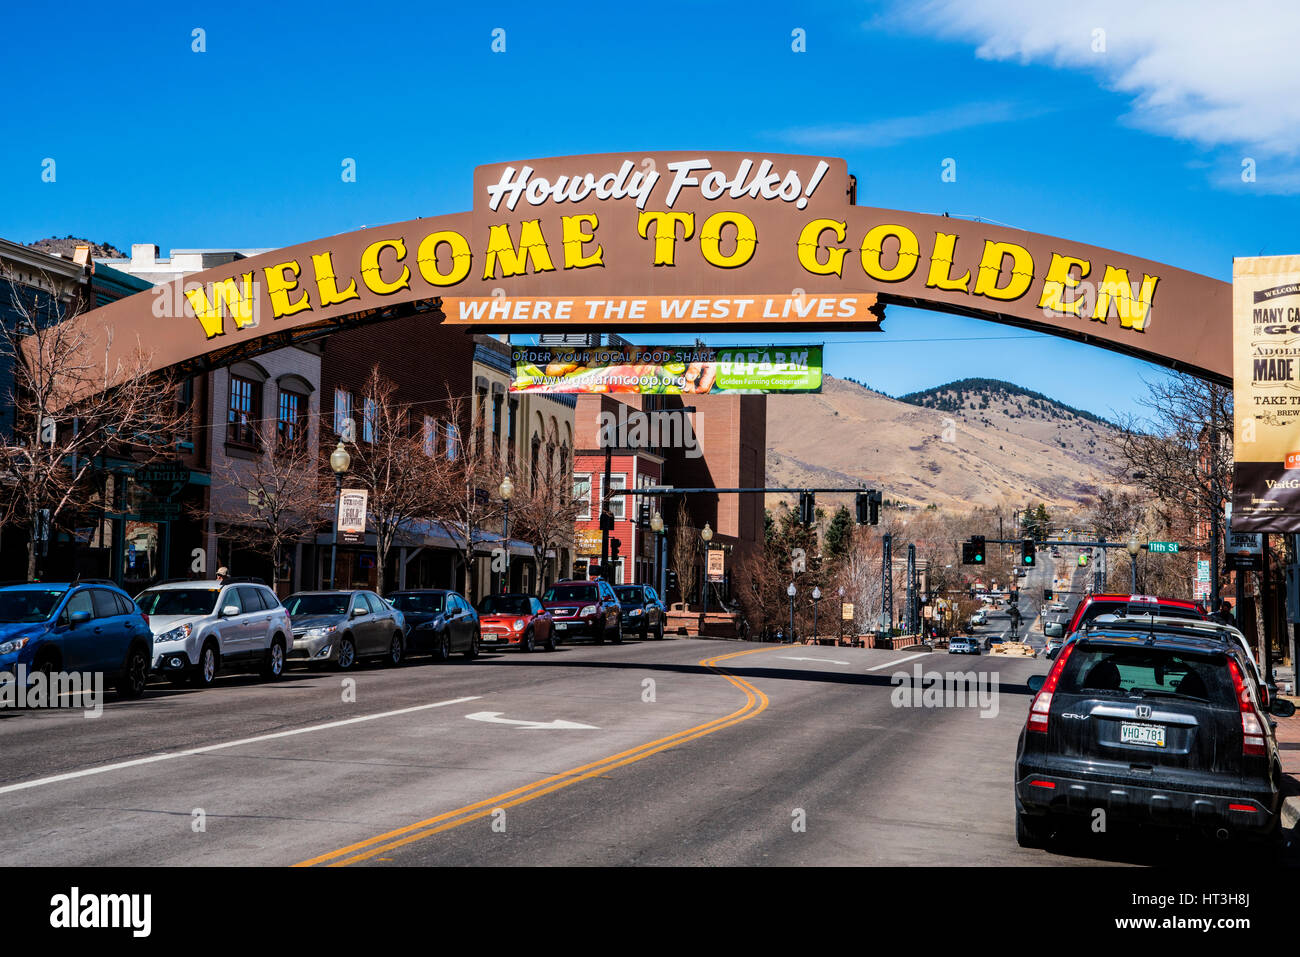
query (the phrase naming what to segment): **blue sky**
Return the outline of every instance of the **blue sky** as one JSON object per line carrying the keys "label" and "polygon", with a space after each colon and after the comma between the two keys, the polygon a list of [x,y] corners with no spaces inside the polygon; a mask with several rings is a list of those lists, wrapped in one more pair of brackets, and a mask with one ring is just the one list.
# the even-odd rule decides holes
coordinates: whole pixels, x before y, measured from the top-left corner
{"label": "blue sky", "polygon": [[[503,160],[631,149],[748,149],[844,156],[858,179],[861,204],[970,216],[1109,247],[1229,280],[1232,256],[1296,251],[1299,110],[1293,57],[1272,56],[1300,43],[1297,17],[1286,5],[1250,0],[1237,7],[1260,16],[1219,16],[1214,5],[1081,1],[1064,14],[1024,0],[937,0],[916,4],[871,3],[459,4],[355,5],[324,1],[310,4],[118,5],[65,5],[55,20],[34,4],[8,10],[0,44],[10,123],[0,158],[0,236],[22,242],[69,233],[127,248],[134,241],[171,247],[273,247],[380,223],[470,208],[472,167]],[[1003,377],[1103,415],[1134,411],[1140,376],[1159,373],[1142,362],[984,322],[909,310],[892,310],[883,335],[825,334],[798,338],[828,342],[828,370],[896,394],[966,376]],[[345,156],[357,160],[357,183],[340,181]],[[957,161],[957,182],[940,181],[941,162]],[[58,163],[55,183],[40,181],[45,157]],[[506,53],[490,51],[494,28],[505,29]],[[193,29],[205,30],[206,53],[191,51]],[[790,49],[795,28],[806,31],[806,53]],[[1240,179],[1245,157],[1256,162],[1255,182]]]}

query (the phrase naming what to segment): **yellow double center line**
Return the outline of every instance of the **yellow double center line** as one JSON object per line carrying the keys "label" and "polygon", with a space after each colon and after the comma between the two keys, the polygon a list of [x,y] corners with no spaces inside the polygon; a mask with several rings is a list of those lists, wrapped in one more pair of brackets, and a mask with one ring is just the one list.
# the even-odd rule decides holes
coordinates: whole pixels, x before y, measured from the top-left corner
{"label": "yellow double center line", "polygon": [[491,815],[495,810],[513,807],[644,759],[654,754],[727,728],[756,716],[768,707],[769,698],[751,683],[720,668],[717,662],[769,650],[760,648],[703,659],[698,664],[714,671],[746,694],[746,703],[731,714],[588,764],[568,770],[477,802],[303,861],[293,866],[304,867],[320,865],[343,866],[362,862],[398,848]]}

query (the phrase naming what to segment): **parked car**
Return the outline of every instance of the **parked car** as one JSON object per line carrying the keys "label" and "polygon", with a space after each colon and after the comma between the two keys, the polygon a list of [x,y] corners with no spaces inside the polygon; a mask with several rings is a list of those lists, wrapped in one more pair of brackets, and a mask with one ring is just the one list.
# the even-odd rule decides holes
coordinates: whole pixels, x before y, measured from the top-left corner
{"label": "parked car", "polygon": [[1067,638],[1079,630],[1083,624],[1103,614],[1134,614],[1143,613],[1189,619],[1207,620],[1208,615],[1199,603],[1185,600],[1142,595],[1104,594],[1093,594],[1084,597],[1076,606],[1065,632]]}
{"label": "parked car", "polygon": [[281,677],[293,640],[288,613],[270,588],[253,581],[188,580],[165,582],[142,591],[135,600],[148,616],[154,639],[153,671],[179,684],[190,684],[201,689],[212,686],[219,672],[258,671],[271,680]]}
{"label": "parked car", "polygon": [[971,627],[981,626],[987,623],[987,613],[982,609],[972,614],[969,619],[969,623]]}
{"label": "parked car", "polygon": [[439,661],[448,661],[453,653],[459,652],[469,659],[477,656],[482,638],[481,623],[478,614],[466,599],[455,591],[442,589],[410,589],[389,594],[387,601],[404,616],[408,655],[429,654]]}
{"label": "parked car", "polygon": [[558,639],[563,640],[576,637],[591,637],[597,645],[608,639],[619,644],[622,640],[621,607],[612,587],[604,580],[564,580],[555,583],[543,594],[542,601],[545,608],[551,612]]}
{"label": "parked car", "polygon": [[372,591],[359,589],[350,591],[305,591],[292,594],[284,602],[292,623],[293,643],[289,660],[304,660],[313,667],[330,662],[341,670],[350,670],[362,658],[382,658],[388,666],[399,666],[405,658],[405,623],[400,611]]}
{"label": "parked car", "polygon": [[981,651],[979,639],[972,636],[964,636],[961,635],[950,638],[949,643],[948,650],[950,654],[972,654],[979,655]]}
{"label": "parked car", "polygon": [[646,640],[652,633],[656,639],[663,639],[667,608],[651,586],[643,584],[614,586],[614,592],[620,604],[622,632],[637,631],[641,640]]}
{"label": "parked car", "polygon": [[74,583],[31,583],[0,587],[0,671],[18,676],[20,665],[28,676],[38,672],[103,672],[122,698],[137,698],[144,692],[152,657],[153,639],[148,617],[127,594],[110,582],[82,581]]}
{"label": "parked car", "polygon": [[548,651],[554,651],[557,646],[555,630],[551,614],[536,597],[522,594],[502,593],[487,596],[480,600],[477,610],[481,626],[481,640],[484,645],[518,646],[522,651],[533,652],[539,644]]}
{"label": "parked car", "polygon": [[1064,644],[1064,638],[1059,635],[1047,637],[1044,652],[1044,657],[1050,660],[1054,659],[1056,655]]}
{"label": "parked car", "polygon": [[[1018,746],[1014,778],[1017,841],[1024,847],[1041,847],[1064,820],[1087,818],[1097,806],[1106,808],[1109,820],[1167,828],[1195,828],[1225,836],[1272,837],[1277,829],[1283,775],[1268,714],[1261,705],[1260,690],[1236,640],[1222,632],[1211,634],[1197,627],[1129,620],[1096,624],[1080,634],[1060,651],[1049,674],[1033,676],[1027,685],[1034,696]],[[1291,703],[1278,701],[1274,714],[1294,713]]]}

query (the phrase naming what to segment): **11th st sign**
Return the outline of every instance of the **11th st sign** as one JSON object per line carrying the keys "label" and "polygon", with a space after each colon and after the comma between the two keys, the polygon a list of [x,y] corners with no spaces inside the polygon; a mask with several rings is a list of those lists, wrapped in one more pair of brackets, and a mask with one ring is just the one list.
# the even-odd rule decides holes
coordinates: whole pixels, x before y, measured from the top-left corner
{"label": "11th st sign", "polygon": [[1179,550],[1179,542],[1148,541],[1148,553],[1178,554]]}

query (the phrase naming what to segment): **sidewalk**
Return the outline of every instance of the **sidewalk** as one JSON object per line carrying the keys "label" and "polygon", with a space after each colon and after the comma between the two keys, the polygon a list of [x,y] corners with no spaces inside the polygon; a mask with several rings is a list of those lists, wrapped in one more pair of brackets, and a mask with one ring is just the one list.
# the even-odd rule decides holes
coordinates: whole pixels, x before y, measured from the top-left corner
{"label": "sidewalk", "polygon": [[1282,811],[1282,825],[1284,829],[1294,828],[1300,821],[1300,713],[1288,718],[1273,717],[1276,722],[1275,734],[1284,776],[1284,803]]}

